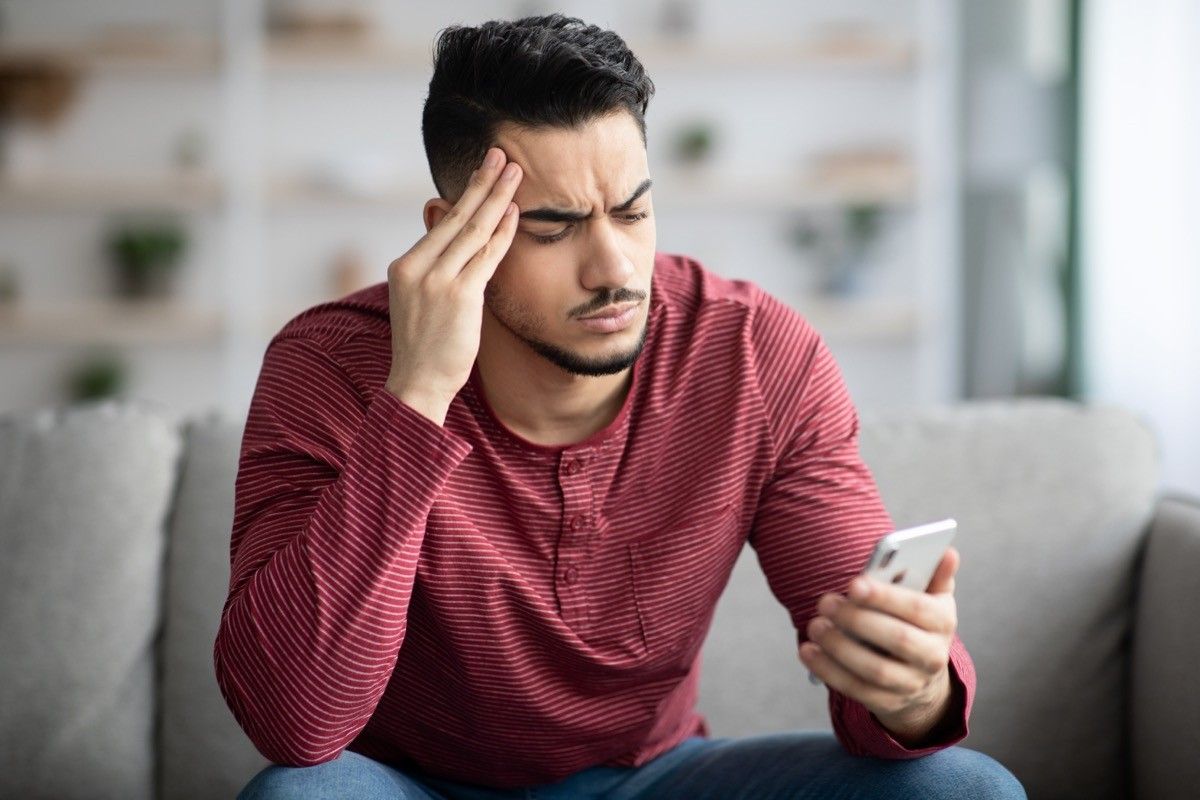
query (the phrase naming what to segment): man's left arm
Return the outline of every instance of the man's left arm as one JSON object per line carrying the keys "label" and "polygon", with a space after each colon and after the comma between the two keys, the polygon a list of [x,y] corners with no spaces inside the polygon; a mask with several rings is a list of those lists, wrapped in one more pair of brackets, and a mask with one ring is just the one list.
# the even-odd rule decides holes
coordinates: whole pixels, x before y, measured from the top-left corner
{"label": "man's left arm", "polygon": [[[950,746],[966,737],[975,688],[974,664],[958,635],[953,581],[960,557],[951,548],[926,593],[869,580],[867,596],[852,595],[851,586],[878,539],[895,528],[858,449],[858,417],[833,356],[818,337],[811,352],[803,391],[797,394],[796,419],[803,420],[778,457],[775,471],[762,493],[749,540],[757,555],[772,593],[789,611],[798,635],[804,665],[828,686],[831,721],[838,739],[850,754],[898,759],[919,757]],[[874,650],[846,634],[875,646]]]}

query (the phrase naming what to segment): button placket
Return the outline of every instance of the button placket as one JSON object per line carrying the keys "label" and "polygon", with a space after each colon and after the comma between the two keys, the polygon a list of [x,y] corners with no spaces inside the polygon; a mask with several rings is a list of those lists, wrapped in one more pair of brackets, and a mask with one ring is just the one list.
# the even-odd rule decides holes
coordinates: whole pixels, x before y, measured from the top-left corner
{"label": "button placket", "polygon": [[587,550],[589,531],[593,526],[592,505],[592,492],[586,475],[587,455],[563,451],[558,470],[563,499],[563,525],[557,552],[556,591],[564,620],[578,628],[587,627],[588,611],[586,594],[580,590],[580,562]]}

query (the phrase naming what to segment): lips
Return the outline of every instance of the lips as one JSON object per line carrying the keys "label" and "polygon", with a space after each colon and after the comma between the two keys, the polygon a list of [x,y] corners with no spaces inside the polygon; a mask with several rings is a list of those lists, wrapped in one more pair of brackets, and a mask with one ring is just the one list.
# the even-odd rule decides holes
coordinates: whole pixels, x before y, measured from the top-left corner
{"label": "lips", "polygon": [[620,317],[626,312],[637,305],[637,301],[624,304],[612,306],[599,313],[580,319],[599,319]]}

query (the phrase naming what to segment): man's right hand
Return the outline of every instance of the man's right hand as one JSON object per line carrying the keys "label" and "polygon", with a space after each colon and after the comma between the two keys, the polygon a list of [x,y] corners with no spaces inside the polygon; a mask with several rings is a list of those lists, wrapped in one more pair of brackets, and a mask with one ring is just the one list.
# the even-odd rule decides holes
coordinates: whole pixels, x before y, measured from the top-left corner
{"label": "man's right hand", "polygon": [[388,273],[392,350],[392,364],[386,388],[409,406],[442,425],[451,401],[468,379],[480,345],[484,289],[511,244],[516,230],[519,212],[512,198],[521,178],[521,168],[514,162],[507,165],[514,173],[509,177],[501,176],[507,160],[502,149],[493,146],[487,153],[496,163],[485,162],[471,176],[461,199],[411,248],[389,265]]}

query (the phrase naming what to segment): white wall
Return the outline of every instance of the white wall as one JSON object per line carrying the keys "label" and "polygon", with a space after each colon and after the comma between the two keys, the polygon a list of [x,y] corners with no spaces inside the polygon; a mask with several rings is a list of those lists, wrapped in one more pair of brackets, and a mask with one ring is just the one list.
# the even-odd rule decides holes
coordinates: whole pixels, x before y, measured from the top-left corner
{"label": "white wall", "polygon": [[1190,0],[1095,0],[1084,5],[1081,261],[1084,293],[1084,349],[1086,396],[1093,401],[1119,404],[1137,410],[1155,430],[1162,448],[1165,486],[1200,494],[1200,47],[1200,4]]}

